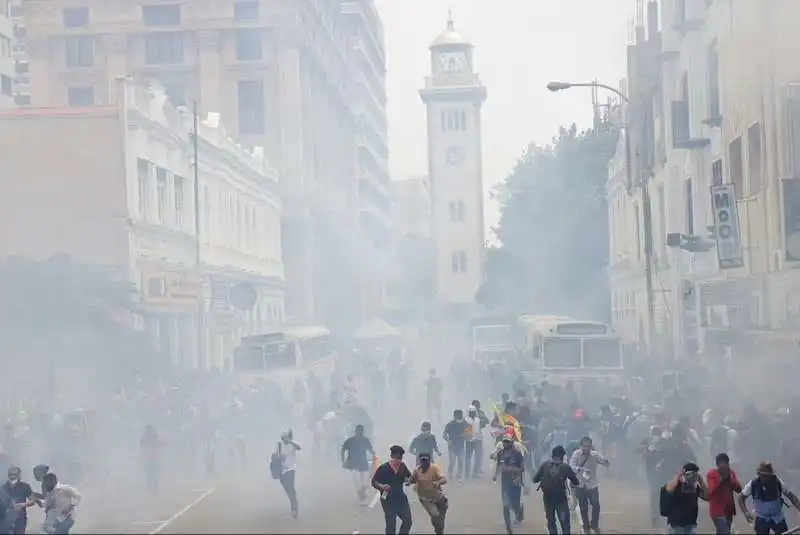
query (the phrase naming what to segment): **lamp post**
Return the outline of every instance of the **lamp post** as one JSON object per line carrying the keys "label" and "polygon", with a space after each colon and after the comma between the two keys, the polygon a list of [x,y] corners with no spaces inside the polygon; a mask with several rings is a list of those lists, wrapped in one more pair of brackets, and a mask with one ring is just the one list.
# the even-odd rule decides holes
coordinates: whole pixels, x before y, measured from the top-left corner
{"label": "lamp post", "polygon": [[[644,248],[646,295],[647,306],[648,342],[652,345],[655,329],[653,274],[653,237],[651,205],[649,194],[649,178],[642,176],[639,181],[642,195],[642,213],[644,229]],[[559,81],[554,81],[547,84],[547,89],[554,93],[578,87],[600,88],[612,92],[627,104],[632,105],[632,101],[618,89],[596,81],[575,83]],[[626,113],[625,135],[626,169],[629,184],[632,184],[632,176],[629,120]]]}
{"label": "lamp post", "polygon": [[[192,129],[191,136],[193,159],[193,203],[196,250],[195,261],[198,279],[202,280],[201,271],[202,256],[201,251],[201,232],[200,199],[201,190],[200,186],[199,159],[199,117],[198,102],[194,101],[192,107]],[[207,366],[204,348],[204,332],[206,320],[205,315],[205,302],[202,282],[199,284],[200,292],[198,299],[196,326],[196,336],[198,367],[203,368]]]}

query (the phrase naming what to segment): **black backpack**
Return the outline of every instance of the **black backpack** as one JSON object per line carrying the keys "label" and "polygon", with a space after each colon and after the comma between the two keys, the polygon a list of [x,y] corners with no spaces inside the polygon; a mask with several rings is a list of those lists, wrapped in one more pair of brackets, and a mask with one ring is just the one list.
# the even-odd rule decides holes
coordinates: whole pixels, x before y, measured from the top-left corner
{"label": "black backpack", "polygon": [[272,454],[270,461],[270,471],[273,479],[280,479],[283,472],[283,462],[282,445],[279,441],[277,451]]}
{"label": "black backpack", "polygon": [[565,489],[564,464],[562,463],[555,463],[551,461],[544,461],[542,479],[540,483],[540,489],[546,493]]}

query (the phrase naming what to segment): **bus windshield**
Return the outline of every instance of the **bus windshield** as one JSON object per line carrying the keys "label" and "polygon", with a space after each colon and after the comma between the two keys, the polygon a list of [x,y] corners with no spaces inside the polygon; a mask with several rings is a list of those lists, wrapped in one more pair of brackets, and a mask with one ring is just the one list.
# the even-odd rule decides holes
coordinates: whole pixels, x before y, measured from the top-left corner
{"label": "bus windshield", "polygon": [[474,339],[475,346],[508,346],[513,345],[513,340],[511,328],[505,325],[496,325],[494,326],[477,326],[473,327]]}
{"label": "bus windshield", "polygon": [[606,338],[604,339],[588,339],[584,340],[584,359],[583,364],[585,368],[591,369],[595,368],[620,369],[623,367],[619,340]]}
{"label": "bus windshield", "polygon": [[295,345],[291,342],[277,342],[263,345],[263,349],[265,364],[265,369],[269,370],[278,368],[293,367],[297,364],[296,360]]}
{"label": "bus windshield", "polygon": [[581,369],[581,341],[576,339],[549,339],[544,342],[543,352],[541,365],[543,369],[563,368],[568,369]]}

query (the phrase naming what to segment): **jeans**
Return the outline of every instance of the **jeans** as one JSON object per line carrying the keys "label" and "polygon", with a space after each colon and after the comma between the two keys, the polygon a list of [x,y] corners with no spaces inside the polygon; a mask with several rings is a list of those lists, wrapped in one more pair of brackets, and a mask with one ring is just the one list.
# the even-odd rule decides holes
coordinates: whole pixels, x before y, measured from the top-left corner
{"label": "jeans", "polygon": [[670,525],[668,528],[668,533],[671,535],[695,535],[697,527],[696,525],[680,526],[674,526]]}
{"label": "jeans", "polygon": [[559,533],[557,523],[561,525],[561,534],[568,535],[571,533],[571,514],[568,500],[550,502],[546,500],[544,502],[544,508],[548,532],[551,535],[556,535]]}
{"label": "jeans", "polygon": [[716,533],[718,535],[731,535],[732,517],[713,517],[712,521],[715,527]]}
{"label": "jeans", "polygon": [[780,535],[789,530],[785,519],[779,522],[775,522],[774,520],[764,518],[756,516],[753,526],[755,533],[759,535],[767,535],[771,532],[776,535]]}
{"label": "jeans", "polygon": [[456,479],[461,479],[464,474],[464,470],[465,450],[463,442],[461,445],[451,446],[448,450],[448,478],[452,480],[453,476],[454,468],[456,468]]}
{"label": "jeans", "polygon": [[481,468],[483,452],[483,445],[482,440],[474,440],[466,443],[465,454],[465,477],[470,478],[476,478],[481,472]]}
{"label": "jeans", "polygon": [[[578,500],[582,522],[584,529],[589,528],[595,530],[599,530],[600,511],[599,492],[599,487],[590,488],[576,487],[575,494]],[[589,508],[591,505],[591,522],[589,516]]]}
{"label": "jeans", "polygon": [[503,517],[506,527],[507,533],[512,533],[511,522],[511,511],[515,512],[516,521],[522,521],[523,515],[523,510],[521,502],[522,492],[522,486],[514,483],[501,483],[501,495],[503,507]]}
{"label": "jeans", "polygon": [[18,514],[15,520],[15,523],[13,529],[13,533],[16,535],[24,535],[27,531],[28,518],[26,514]]}
{"label": "jeans", "polygon": [[295,482],[295,478],[296,474],[295,470],[289,470],[282,474],[279,481],[285,492],[290,502],[291,511],[294,516],[297,516],[298,510],[298,503]]}
{"label": "jeans", "polygon": [[[404,494],[402,498],[394,497],[390,497],[381,501],[385,519],[385,535],[406,535],[410,534],[412,525],[412,518],[410,506],[407,498]],[[399,518],[401,522],[399,532],[397,529],[397,519]]]}

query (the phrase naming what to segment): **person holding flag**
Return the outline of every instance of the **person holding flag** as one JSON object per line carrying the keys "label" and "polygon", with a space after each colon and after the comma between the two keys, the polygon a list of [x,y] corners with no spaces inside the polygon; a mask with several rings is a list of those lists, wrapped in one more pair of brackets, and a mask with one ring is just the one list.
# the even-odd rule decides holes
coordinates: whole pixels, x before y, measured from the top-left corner
{"label": "person holding flag", "polygon": [[501,411],[491,400],[490,404],[495,412],[495,416],[491,424],[492,427],[495,431],[495,436],[497,445],[501,442],[506,430],[510,426],[513,430],[515,441],[521,442],[522,438],[522,428],[520,422],[516,419],[517,405],[514,401],[508,401],[505,405],[505,411]]}

